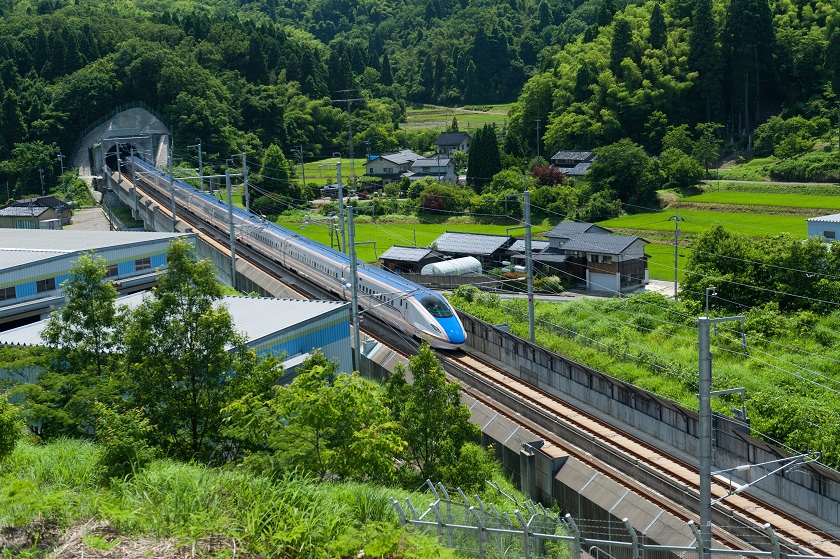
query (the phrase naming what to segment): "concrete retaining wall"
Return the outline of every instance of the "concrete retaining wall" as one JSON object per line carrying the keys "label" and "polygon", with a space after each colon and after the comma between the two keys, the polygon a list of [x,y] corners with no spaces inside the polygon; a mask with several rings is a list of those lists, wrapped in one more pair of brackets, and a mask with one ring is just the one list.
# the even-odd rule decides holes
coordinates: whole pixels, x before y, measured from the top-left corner
{"label": "concrete retaining wall", "polygon": [[[602,418],[619,427],[630,426],[637,435],[696,464],[698,421],[697,413],[659,398],[652,394],[526,341],[467,314],[459,313],[467,332],[467,342],[470,347],[507,365],[507,370],[521,379],[572,404],[595,410]],[[840,473],[817,465],[808,465],[791,472],[770,476],[755,485],[760,489],[835,525],[840,524]],[[744,425],[730,418],[715,415],[714,469],[720,470],[747,463],[760,463],[775,460],[788,454],[743,433]],[[751,481],[767,473],[761,468],[754,468],[745,473],[740,483]]]}

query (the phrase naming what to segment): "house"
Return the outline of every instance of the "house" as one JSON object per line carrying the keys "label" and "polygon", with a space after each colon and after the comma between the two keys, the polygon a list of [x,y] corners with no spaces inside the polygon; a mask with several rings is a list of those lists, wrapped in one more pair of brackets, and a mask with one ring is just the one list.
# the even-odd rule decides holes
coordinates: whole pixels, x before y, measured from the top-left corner
{"label": "house", "polygon": [[468,153],[472,137],[470,134],[463,132],[445,132],[440,134],[434,142],[437,154],[450,156],[457,151]]}
{"label": "house", "polygon": [[60,220],[62,225],[69,225],[72,221],[72,209],[70,205],[54,196],[43,196],[18,200],[8,204],[8,206],[17,207],[26,207],[32,204],[39,206],[44,206],[53,209]]}
{"label": "house", "polygon": [[42,205],[30,204],[23,206],[6,206],[0,210],[0,228],[11,229],[26,229],[59,228],[57,227],[49,227],[49,225],[61,223],[54,209]]}
{"label": "house", "polygon": [[403,174],[411,172],[411,164],[422,157],[410,150],[406,149],[394,153],[372,156],[366,163],[366,171],[365,176],[379,178],[385,184],[399,180]]}
{"label": "house", "polygon": [[560,170],[565,175],[571,177],[579,177],[585,175],[589,168],[597,156],[591,151],[561,150],[551,157],[552,165]]}
{"label": "house", "polygon": [[418,180],[423,178],[430,177],[443,182],[456,183],[458,176],[455,171],[454,162],[451,158],[438,156],[434,158],[420,158],[413,162],[411,166],[411,180]]}
{"label": "house", "polygon": [[808,237],[821,237],[824,241],[840,240],[840,214],[832,214],[830,215],[820,216],[806,219]]}
{"label": "house", "polygon": [[395,245],[384,252],[379,259],[383,268],[395,273],[420,273],[422,269],[425,265],[442,261],[443,257],[438,253],[428,248],[399,246]]}
{"label": "house", "polygon": [[479,260],[485,269],[499,267],[507,258],[507,249],[515,242],[511,236],[452,232],[446,232],[435,240],[431,246],[438,252],[453,257],[473,256]]}
{"label": "house", "polygon": [[544,235],[549,239],[550,248],[558,249],[570,239],[578,235],[586,233],[601,234],[611,234],[610,230],[591,223],[586,222],[562,221]]}
{"label": "house", "polygon": [[649,242],[636,236],[594,233],[583,233],[570,238],[559,250],[572,270],[584,270],[584,277],[572,271],[578,281],[584,283],[587,289],[616,293],[641,287],[648,283],[647,257],[644,252],[644,245]]}

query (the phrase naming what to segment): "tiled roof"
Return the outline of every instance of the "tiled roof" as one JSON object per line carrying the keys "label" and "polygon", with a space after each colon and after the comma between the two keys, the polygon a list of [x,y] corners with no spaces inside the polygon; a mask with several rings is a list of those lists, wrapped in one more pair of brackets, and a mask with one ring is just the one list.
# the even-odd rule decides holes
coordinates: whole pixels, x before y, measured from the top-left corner
{"label": "tiled roof", "polygon": [[565,221],[561,222],[544,235],[550,238],[570,238],[576,235],[587,233],[596,233],[607,234],[611,232],[603,228],[592,223],[584,222]]}
{"label": "tiled roof", "polygon": [[582,161],[580,162],[591,161],[594,157],[593,151],[564,150],[561,150],[551,157],[552,160],[565,160]]}
{"label": "tiled roof", "polygon": [[464,132],[445,132],[440,134],[433,144],[438,145],[458,145],[462,143],[466,139],[471,139],[470,135]]}
{"label": "tiled roof", "polygon": [[45,206],[31,205],[24,206],[10,206],[0,209],[0,216],[7,217],[28,217],[39,216],[51,208]]}
{"label": "tiled roof", "polygon": [[489,255],[511,243],[511,238],[507,236],[489,235],[476,234],[452,232],[446,232],[435,240],[434,243],[438,252],[473,255]]}
{"label": "tiled roof", "polygon": [[573,237],[560,248],[565,251],[576,251],[596,253],[616,254],[620,254],[630,246],[635,240],[640,240],[645,243],[649,242],[636,236],[595,234],[596,233],[584,233]]}
{"label": "tiled roof", "polygon": [[584,175],[588,171],[591,166],[592,162],[583,162],[579,163],[573,167],[558,167],[563,174],[567,176],[580,176]]}
{"label": "tiled roof", "polygon": [[422,158],[418,159],[412,163],[412,168],[425,166],[428,167],[438,167],[436,166],[444,167],[448,166],[451,160],[452,159],[442,157],[440,158]]}
{"label": "tiled roof", "polygon": [[[542,251],[549,247],[549,241],[538,241],[532,240],[531,244],[532,252],[534,253]],[[525,249],[525,239],[521,239],[514,242],[508,249],[508,250],[513,252],[524,253]]]}
{"label": "tiled roof", "polygon": [[402,164],[409,163],[421,158],[421,156],[407,149],[398,152],[380,155],[381,159],[389,161],[396,164]]}
{"label": "tiled roof", "polygon": [[397,246],[393,246],[380,255],[380,260],[395,260],[407,262],[418,262],[427,256],[433,251],[427,248]]}
{"label": "tiled roof", "polygon": [[11,203],[10,206],[25,206],[31,203],[35,205],[44,206],[58,210],[70,209],[70,205],[54,196],[40,196],[42,197],[37,197],[18,200]]}

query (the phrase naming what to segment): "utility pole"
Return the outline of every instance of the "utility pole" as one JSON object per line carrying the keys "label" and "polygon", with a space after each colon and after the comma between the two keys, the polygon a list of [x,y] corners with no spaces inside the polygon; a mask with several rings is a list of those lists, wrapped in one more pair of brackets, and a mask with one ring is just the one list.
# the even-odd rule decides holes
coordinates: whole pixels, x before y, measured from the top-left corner
{"label": "utility pole", "polygon": [[341,161],[336,163],[337,175],[339,215],[339,225],[341,237],[341,252],[347,253],[347,248],[344,223],[344,217],[345,213],[343,197],[344,196],[343,191],[341,167]]}
{"label": "utility pole", "polygon": [[228,203],[230,251],[231,267],[231,284],[234,289],[237,289],[236,264],[235,239],[235,235],[233,217],[233,213],[232,194],[230,172],[229,167],[225,171],[226,184]]}
{"label": "utility pole", "polygon": [[675,210],[675,215],[668,219],[675,222],[674,258],[674,299],[677,300],[678,294],[678,250],[679,228],[680,221],[685,221],[684,219],[679,217],[677,212]]}
{"label": "utility pole", "polygon": [[698,332],[699,390],[698,459],[699,457],[700,529],[702,553],[700,559],[710,559],[712,542],[711,527],[711,493],[712,417],[711,407],[712,357],[710,349],[710,324],[727,321],[741,321],[743,326],[745,319],[744,315],[712,319],[705,317],[697,318]]}
{"label": "utility pole", "polygon": [[350,237],[350,262],[351,284],[351,298],[353,330],[354,360],[354,366],[355,370],[361,372],[360,330],[358,303],[358,286],[357,267],[355,245],[354,207],[350,206],[347,209],[349,235]]}
{"label": "utility pole", "polygon": [[[356,101],[365,101],[365,98],[348,98],[344,99],[331,99],[332,103],[347,102],[348,135],[348,146],[354,184],[356,180],[355,172],[353,140],[352,119],[350,109],[350,103]],[[352,91],[358,91],[354,89],[348,89],[346,90],[340,90],[336,93],[348,93]]]}
{"label": "utility pole", "polygon": [[136,165],[134,159],[133,144],[130,145],[131,151],[131,181],[133,186],[135,203],[135,216],[140,216],[139,201],[139,197],[137,189],[136,178]]}
{"label": "utility pole", "polygon": [[[527,287],[528,305],[529,335],[529,339],[531,343],[535,343],[535,327],[534,304],[533,277],[533,270],[531,228],[530,195],[526,183],[524,195],[525,242],[526,264]],[[524,176],[522,181],[525,182]]]}
{"label": "utility pole", "polygon": [[250,212],[250,199],[248,177],[248,173],[245,149],[243,146],[242,160],[243,174],[243,178],[245,198],[245,208],[247,212]]}
{"label": "utility pole", "polygon": [[308,191],[306,183],[304,161],[303,148],[302,144],[296,147],[298,148],[293,148],[291,151],[299,155],[300,157],[301,171],[301,175],[303,183],[304,192],[308,195]]}
{"label": "utility pole", "polygon": [[198,155],[198,170],[200,185],[200,190],[203,191],[203,170],[202,147],[200,138],[196,138],[197,144],[186,146],[189,148],[197,147]]}
{"label": "utility pole", "polygon": [[67,194],[66,189],[66,185],[64,177],[64,164],[63,164],[65,156],[63,154],[59,153],[57,157],[60,160],[61,168],[62,190],[66,201]]}
{"label": "utility pole", "polygon": [[38,171],[39,171],[41,190],[41,196],[45,195],[44,178],[44,173],[43,169],[39,167]]}
{"label": "utility pole", "polygon": [[169,181],[171,200],[172,224],[172,231],[177,233],[176,198],[175,200],[174,182],[174,174],[172,150],[173,149],[172,136],[169,136],[168,151],[168,162],[170,181]]}
{"label": "utility pole", "polygon": [[540,153],[540,137],[539,126],[541,121],[538,117],[536,120],[536,148],[537,158],[539,161]]}

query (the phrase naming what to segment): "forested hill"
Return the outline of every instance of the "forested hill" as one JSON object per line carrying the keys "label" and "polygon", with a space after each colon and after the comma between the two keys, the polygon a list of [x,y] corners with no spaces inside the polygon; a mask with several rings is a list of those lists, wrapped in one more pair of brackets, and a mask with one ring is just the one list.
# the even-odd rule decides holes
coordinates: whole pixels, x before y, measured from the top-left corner
{"label": "forested hill", "polygon": [[823,133],[835,100],[828,81],[840,79],[840,31],[831,35],[840,20],[831,1],[749,0],[677,0],[628,4],[621,0],[302,0],[208,1],[0,0],[0,181],[9,180],[18,196],[39,183],[38,168],[44,169],[46,184],[55,183],[57,153],[68,154],[81,131],[122,103],[144,101],[172,124],[178,150],[200,138],[208,151],[223,158],[246,147],[258,160],[271,143],[287,150],[300,145],[308,158],[346,150],[346,104],[330,100],[353,98],[353,123],[358,146],[367,140],[372,154],[407,147],[426,149],[398,130],[407,102],[476,104],[516,99],[503,143],[507,154],[533,157],[539,135],[543,154],[562,148],[592,148],[629,137],[657,155],[668,127],[711,121],[726,124],[730,137],[746,138],[759,122],[779,110],[813,119],[810,134]]}
{"label": "forested hill", "polygon": [[[528,154],[536,149],[538,118],[542,122],[543,153],[561,149],[587,149],[610,144],[627,137],[644,146],[652,154],[659,154],[667,128],[709,122],[720,123],[725,137],[746,151],[756,127],[773,115],[780,115],[772,131],[765,126],[762,151],[771,153],[782,135],[796,136],[804,142],[798,151],[805,152],[813,145],[812,139],[827,135],[831,121],[837,123],[837,103],[840,90],[840,4],[826,0],[667,0],[634,4],[608,18],[610,11],[602,9],[595,24],[587,28],[579,40],[568,45],[551,60],[545,71],[528,82],[512,111],[505,146],[509,152]],[[785,129],[779,123],[800,116]]]}

